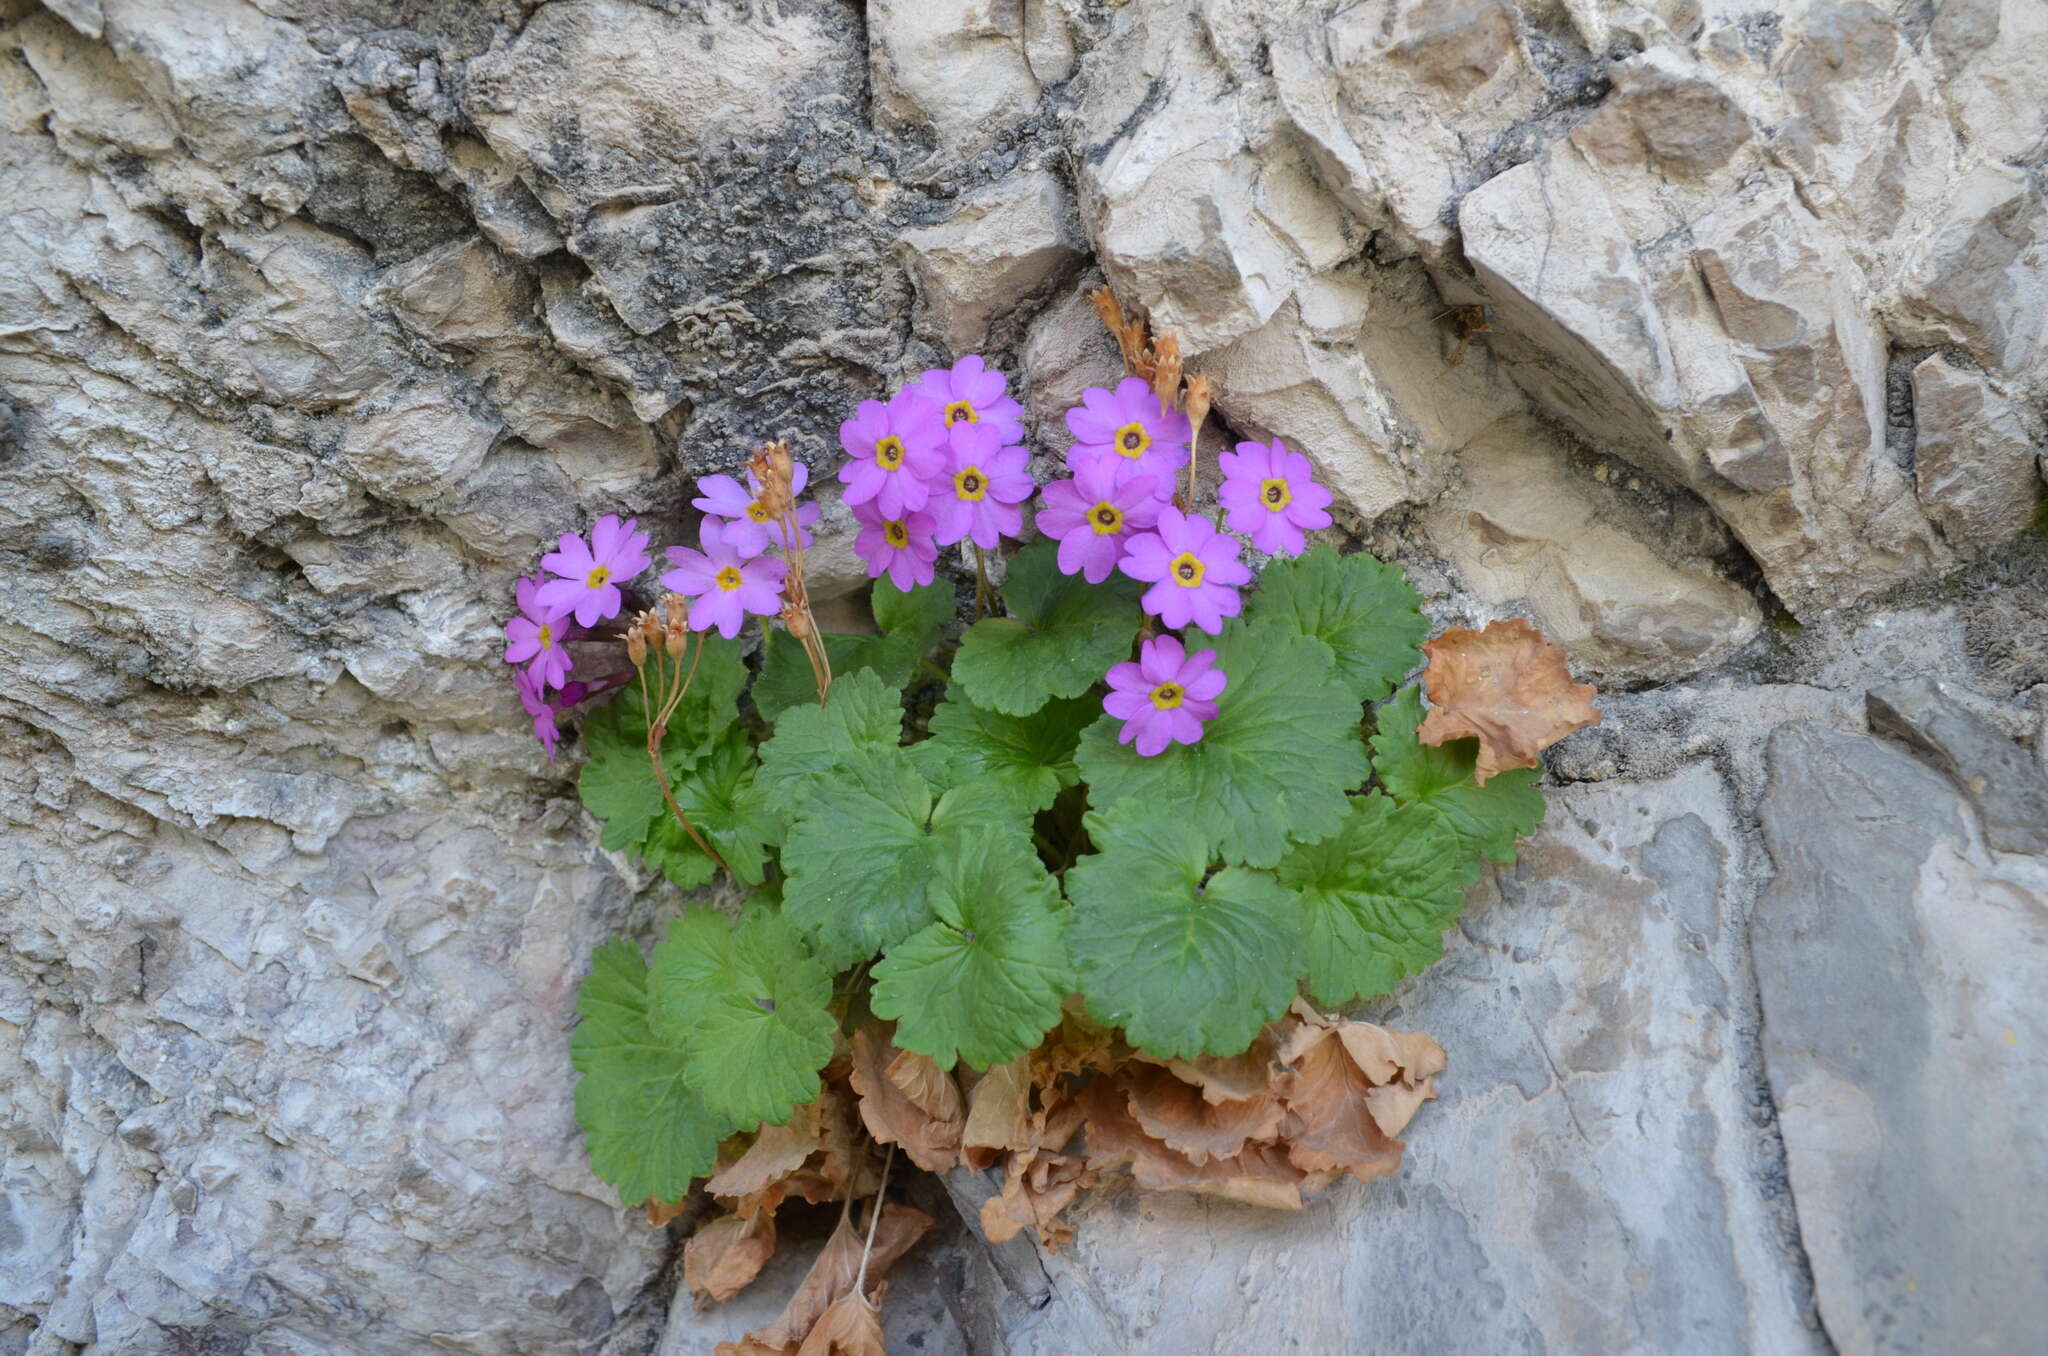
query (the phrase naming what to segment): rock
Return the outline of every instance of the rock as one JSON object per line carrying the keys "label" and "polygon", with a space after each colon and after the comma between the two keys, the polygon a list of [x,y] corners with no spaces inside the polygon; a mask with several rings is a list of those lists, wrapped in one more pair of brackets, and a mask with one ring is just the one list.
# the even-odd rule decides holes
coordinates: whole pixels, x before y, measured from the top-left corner
{"label": "rock", "polygon": [[1027,116],[1039,99],[1039,84],[1024,56],[1024,0],[973,0],[940,9],[914,0],[875,0],[867,15],[870,66],[877,118],[892,129],[932,135],[949,152],[990,140]]}
{"label": "rock", "polygon": [[1871,731],[1902,741],[1951,779],[1970,801],[1982,826],[1986,843],[1995,850],[2048,856],[2048,779],[2019,746],[1955,701],[1933,678],[1919,678],[1872,689],[1867,697]]}
{"label": "rock", "polygon": [[2048,307],[2048,198],[2029,175],[2004,165],[1984,165],[1961,180],[1945,218],[1910,266],[1905,331],[1922,342],[1957,344],[1992,371],[2019,376],[2036,372],[2044,340],[2044,307]]}
{"label": "rock", "polygon": [[955,356],[983,348],[993,322],[1029,297],[1047,295],[1079,267],[1083,254],[1064,189],[1052,173],[1038,171],[1020,174],[966,200],[944,221],[904,233],[900,251],[916,290],[919,306],[919,329]]}
{"label": "rock", "polygon": [[[1405,1164],[1391,1179],[1336,1187],[1297,1216],[1170,1193],[1094,1191],[1068,1212],[1078,1236],[1057,1254],[985,1250],[971,1263],[968,1330],[993,1331],[1009,1353],[1354,1351],[1825,1351],[1801,1315],[1803,1283],[1778,1204],[1767,1198],[1771,1137],[1755,1120],[1755,1070],[1744,1066],[1757,1018],[1745,978],[1745,855],[1719,778],[1698,764],[1669,779],[1557,792],[1550,819],[1494,890],[1481,889],[1440,966],[1371,1013],[1372,1020],[1437,1035],[1450,1056],[1438,1093],[1408,1127]],[[961,1180],[955,1195],[970,1203],[981,1184]]]}
{"label": "rock", "polygon": [[1683,567],[1667,563],[1650,545],[1604,519],[1591,483],[1568,473],[1565,449],[1533,420],[1505,420],[1466,446],[1460,458],[1467,476],[1464,494],[1430,513],[1428,529],[1473,594],[1495,606],[1526,599],[1546,637],[1564,647],[1576,675],[1608,682],[1670,679],[1720,662],[1756,635],[1762,614],[1752,597],[1699,562]]}
{"label": "rock", "polygon": [[1028,441],[1034,449],[1049,454],[1049,469],[1057,467],[1072,437],[1064,422],[1065,411],[1081,403],[1084,391],[1092,386],[1112,390],[1125,373],[1120,353],[1089,299],[1092,291],[1102,283],[1086,278],[1040,312],[1031,323],[1020,352],[1021,388],[1013,384],[1012,392],[1024,407]]}
{"label": "rock", "polygon": [[433,343],[470,349],[525,336],[532,330],[533,291],[527,277],[483,240],[474,238],[448,245],[390,271],[384,281],[396,316],[409,330]]}
{"label": "rock", "polygon": [[2048,864],[2038,857],[1991,857],[1961,794],[1938,774],[1877,739],[1794,722],[1773,734],[1762,825],[1778,875],[1757,906],[1754,953],[1764,1015],[1764,1054],[1784,1136],[1793,1197],[1827,1332],[1844,1351],[2020,1350],[2048,1318],[2048,1300],[2036,1282],[2048,1260],[2031,1203],[2048,1190],[2048,1062],[2027,1035],[2042,1022],[2040,968],[2048,956]]}
{"label": "rock", "polygon": [[500,422],[471,410],[445,385],[425,384],[396,390],[367,403],[363,414],[350,424],[342,439],[341,464],[346,473],[377,495],[402,504],[422,504],[461,484],[482,462],[501,430]]}
{"label": "rock", "polygon": [[1978,555],[2002,545],[2031,526],[2038,494],[2034,478],[2036,439],[2031,436],[2021,411],[1998,392],[1984,376],[1955,367],[1938,356],[1931,356],[1913,368],[1914,470],[1920,501],[1948,544],[1960,554]]}

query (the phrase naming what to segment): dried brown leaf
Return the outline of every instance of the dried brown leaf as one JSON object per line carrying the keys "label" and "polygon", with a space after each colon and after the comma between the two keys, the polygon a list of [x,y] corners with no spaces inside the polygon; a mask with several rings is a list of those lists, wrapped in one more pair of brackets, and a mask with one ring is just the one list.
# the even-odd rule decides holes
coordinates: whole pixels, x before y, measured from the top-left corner
{"label": "dried brown leaf", "polygon": [[1042,1090],[1053,1085],[1060,1076],[1112,1071],[1122,1064],[1126,1050],[1114,1030],[1088,1017],[1080,1000],[1071,998],[1063,1004],[1063,1019],[1030,1055],[1032,1081]]}
{"label": "dried brown leaf", "polygon": [[1007,1241],[1027,1226],[1034,1229],[1049,1252],[1055,1252],[1074,1237],[1073,1227],[1059,1218],[1061,1212],[1074,1201],[1080,1190],[1095,1183],[1099,1175],[1082,1157],[1054,1153],[1031,1157],[1019,1154],[1008,1171],[1001,1194],[984,1202],[980,1214],[982,1229],[989,1242],[999,1244]]}
{"label": "dried brown leaf", "polygon": [[798,1349],[797,1356],[887,1356],[879,1312],[880,1289],[872,1305],[864,1297],[850,1293],[833,1302],[819,1319]]}
{"label": "dried brown leaf", "polygon": [[957,1164],[965,1118],[965,1106],[949,1074],[940,1071],[925,1057],[897,1050],[874,1026],[864,1026],[853,1034],[850,1082],[859,1099],[859,1113],[871,1136],[879,1143],[897,1143],[918,1167],[941,1174]]}
{"label": "dried brown leaf", "polygon": [[967,1095],[968,1112],[962,1136],[962,1153],[969,1166],[980,1172],[998,1161],[1005,1152],[1026,1148],[1032,1141],[1033,1122],[1031,1105],[1030,1059],[1028,1052],[1005,1064],[992,1067],[977,1080]]}
{"label": "dried brown leaf", "polygon": [[1382,1131],[1367,1099],[1375,1084],[1353,1060],[1334,1028],[1303,1025],[1288,1042],[1283,1053],[1294,1069],[1277,1080],[1278,1090],[1293,1118],[1287,1128],[1290,1160],[1305,1171],[1345,1170],[1364,1182],[1397,1170],[1403,1147]]}
{"label": "dried brown leaf", "polygon": [[[851,1293],[860,1270],[865,1234],[849,1215],[842,1219],[779,1317],[766,1327],[748,1332],[740,1342],[719,1344],[716,1356],[785,1356],[803,1343],[836,1300]],[[867,1276],[870,1303],[879,1296],[885,1272],[918,1241],[934,1222],[930,1216],[906,1206],[887,1204],[875,1228],[873,1252],[868,1261]]]}
{"label": "dried brown leaf", "polygon": [[700,1227],[684,1247],[684,1284],[704,1302],[721,1303],[739,1293],[751,1283],[774,1254],[777,1228],[771,1211],[751,1220],[735,1215],[723,1216]]}
{"label": "dried brown leaf", "polygon": [[1437,746],[1454,739],[1476,737],[1480,742],[1475,779],[1480,785],[1507,768],[1538,767],[1537,753],[1578,728],[1599,723],[1602,715],[1592,704],[1596,688],[1572,682],[1563,650],[1546,642],[1539,631],[1522,619],[1491,622],[1482,632],[1454,627],[1422,645],[1428,660],[1424,677],[1432,708],[1417,731],[1420,742]]}
{"label": "dried brown leaf", "polygon": [[822,1099],[797,1108],[785,1126],[762,1125],[753,1143],[739,1159],[719,1171],[706,1184],[706,1190],[717,1196],[736,1197],[751,1195],[796,1172],[821,1145]]}
{"label": "dried brown leaf", "polygon": [[1099,1169],[1127,1162],[1137,1185],[1151,1189],[1196,1191],[1270,1208],[1297,1209],[1302,1207],[1301,1190],[1312,1174],[1291,1162],[1284,1146],[1247,1143],[1238,1154],[1198,1164],[1146,1132],[1129,1110],[1130,1089],[1118,1079],[1101,1079],[1082,1092],[1082,1101],[1087,1113],[1088,1164]]}
{"label": "dried brown leaf", "polygon": [[1127,1074],[1128,1104],[1133,1118],[1145,1132],[1198,1165],[1238,1154],[1249,1140],[1268,1141],[1276,1137],[1287,1112],[1278,1097],[1265,1093],[1239,1100],[1212,1104],[1205,1099],[1200,1089],[1161,1067],[1140,1067]]}
{"label": "dried brown leaf", "polygon": [[[1240,1055],[1226,1057],[1204,1055],[1193,1058],[1164,1061],[1165,1065],[1179,1080],[1199,1086],[1205,1100],[1216,1103],[1245,1100],[1271,1093],[1280,1038],[1276,1024],[1269,1024]],[[1141,1053],[1138,1058],[1150,1063],[1162,1062]]]}
{"label": "dried brown leaf", "polygon": [[655,1228],[662,1228],[686,1212],[691,1198],[686,1195],[673,1202],[663,1202],[652,1196],[648,1197],[643,1206],[643,1214],[648,1224]]}

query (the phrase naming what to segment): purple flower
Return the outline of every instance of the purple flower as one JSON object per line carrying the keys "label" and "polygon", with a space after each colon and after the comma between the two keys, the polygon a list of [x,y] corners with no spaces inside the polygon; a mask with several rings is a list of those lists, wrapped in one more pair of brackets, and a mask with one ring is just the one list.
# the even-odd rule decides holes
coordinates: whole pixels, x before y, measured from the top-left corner
{"label": "purple flower", "polygon": [[551,763],[561,734],[556,719],[557,708],[548,702],[540,685],[527,670],[515,670],[514,681],[522,705],[533,721],[533,733],[542,745]]}
{"label": "purple flower", "polygon": [[[728,523],[723,537],[745,557],[754,557],[773,547],[788,547],[783,526],[763,508],[759,497],[762,486],[748,470],[745,489],[735,478],[719,474],[699,479],[700,497],[691,500],[693,506]],[[800,548],[808,548],[814,543],[812,534],[807,529],[818,521],[823,510],[815,503],[795,506]],[[802,494],[808,482],[808,469],[804,463],[795,462],[792,475],[792,496]]]}
{"label": "purple flower", "polygon": [[1103,458],[1084,459],[1072,480],[1052,482],[1043,489],[1043,505],[1036,519],[1040,531],[1059,540],[1058,565],[1063,574],[1081,573],[1089,583],[1101,583],[1113,573],[1132,536],[1156,525],[1162,504],[1154,496],[1155,478],[1140,474],[1118,485],[1115,467]]}
{"label": "purple flower", "polygon": [[705,518],[700,525],[700,550],[670,546],[666,554],[674,567],[660,576],[664,587],[694,600],[689,612],[688,629],[701,632],[715,626],[724,638],[736,638],[749,615],[773,615],[780,610],[782,588],[790,566],[781,559],[765,556],[747,559],[726,534],[729,525],[716,518]]}
{"label": "purple flower", "polygon": [[1126,377],[1113,392],[1098,387],[1083,392],[1083,405],[1067,410],[1066,421],[1075,440],[1067,455],[1067,467],[1076,472],[1084,461],[1106,456],[1117,468],[1120,481],[1142,473],[1155,477],[1154,495],[1170,500],[1177,474],[1187,460],[1187,443],[1192,434],[1190,422],[1182,412],[1163,407],[1149,385],[1138,377]]}
{"label": "purple flower", "polygon": [[842,500],[849,506],[875,501],[885,516],[895,519],[925,507],[931,491],[926,481],[939,474],[944,462],[945,426],[940,409],[915,388],[905,388],[885,405],[876,401],[862,401],[855,416],[840,425],[841,445],[852,460],[837,473],[847,487]]}
{"label": "purple flower", "polygon": [[517,605],[522,615],[507,622],[504,629],[508,641],[503,660],[512,665],[532,660],[529,670],[539,688],[563,687],[572,661],[565,644],[574,625],[559,616],[550,615],[538,599],[546,583],[545,576],[521,577],[516,586]]}
{"label": "purple flower", "polygon": [[558,541],[559,550],[542,557],[542,568],[559,577],[542,585],[537,594],[539,604],[556,619],[571,612],[580,625],[587,626],[619,614],[623,601],[619,585],[637,576],[652,563],[645,553],[649,535],[636,531],[637,520],[621,520],[615,515],[604,515],[594,527],[589,544],[575,534],[563,534]]}
{"label": "purple flower", "polygon": [[871,503],[856,506],[852,514],[862,527],[855,540],[855,552],[865,561],[870,579],[886,573],[899,591],[907,592],[934,579],[937,548],[934,538],[936,523],[930,514],[916,511],[898,519],[885,518],[878,506]]}
{"label": "purple flower", "polygon": [[1251,571],[1238,559],[1240,545],[1222,534],[1207,519],[1187,516],[1169,505],[1162,507],[1155,532],[1138,535],[1129,542],[1118,568],[1134,579],[1154,582],[1141,599],[1144,610],[1176,630],[1192,623],[1212,635],[1221,633],[1223,620],[1239,614],[1243,603],[1235,588],[1251,580]]}
{"label": "purple flower", "polygon": [[951,369],[931,369],[905,390],[917,390],[940,407],[944,424],[950,428],[966,423],[992,425],[1004,444],[1018,444],[1022,438],[1021,405],[1006,394],[1007,381],[1002,372],[988,369],[981,355],[971,353],[959,359]]}
{"label": "purple flower", "polygon": [[1250,536],[1256,548],[1270,554],[1299,555],[1305,547],[1304,530],[1328,527],[1333,522],[1327,510],[1333,498],[1331,491],[1313,482],[1311,464],[1303,454],[1288,451],[1277,437],[1269,444],[1238,442],[1236,451],[1219,454],[1218,463],[1225,477],[1217,496],[1226,513],[1227,528]]}
{"label": "purple flower", "polygon": [[1035,485],[1025,468],[1030,456],[1023,446],[1006,446],[994,423],[960,423],[949,429],[946,462],[941,476],[934,481],[927,511],[936,525],[936,545],[951,545],[967,537],[983,549],[995,549],[1003,536],[1018,536],[1022,527],[1021,502],[1030,497]]}
{"label": "purple flower", "polygon": [[1143,642],[1138,663],[1124,662],[1110,668],[1105,678],[1113,690],[1103,698],[1107,714],[1126,722],[1119,734],[1119,743],[1136,743],[1136,752],[1149,758],[1163,752],[1170,743],[1194,744],[1203,737],[1203,724],[1218,715],[1215,699],[1227,686],[1227,675],[1214,668],[1218,655],[1212,648],[1188,657],[1180,640],[1166,634]]}

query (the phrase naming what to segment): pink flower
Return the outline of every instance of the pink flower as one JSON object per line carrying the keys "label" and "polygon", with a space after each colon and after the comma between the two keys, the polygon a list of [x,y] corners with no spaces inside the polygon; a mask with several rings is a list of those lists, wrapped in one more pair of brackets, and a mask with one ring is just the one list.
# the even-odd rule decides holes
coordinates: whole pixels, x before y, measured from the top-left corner
{"label": "pink flower", "polygon": [[1083,392],[1083,405],[1067,410],[1066,421],[1075,440],[1067,455],[1068,470],[1078,472],[1081,462],[1105,456],[1117,467],[1119,481],[1144,473],[1155,478],[1154,494],[1161,499],[1171,499],[1177,473],[1187,460],[1187,444],[1193,429],[1184,413],[1164,407],[1145,380],[1127,376],[1113,392],[1098,387]]}
{"label": "pink flower", "polygon": [[542,585],[537,594],[540,605],[556,619],[571,612],[580,625],[587,626],[619,614],[623,601],[619,585],[636,577],[652,563],[645,553],[649,535],[636,531],[637,520],[622,521],[615,515],[604,515],[594,527],[589,544],[575,534],[563,534],[558,541],[559,550],[542,557],[542,568],[559,577]]}
{"label": "pink flower", "polygon": [[1212,635],[1221,633],[1223,620],[1241,612],[1242,600],[1236,589],[1251,579],[1251,571],[1238,559],[1240,545],[1222,534],[1206,519],[1186,516],[1168,504],[1162,507],[1155,532],[1138,535],[1129,542],[1118,568],[1134,579],[1154,582],[1140,600],[1144,610],[1176,630],[1192,623]]}
{"label": "pink flower", "polygon": [[505,663],[518,664],[531,660],[529,671],[540,688],[562,688],[573,662],[565,645],[574,626],[558,616],[551,616],[538,600],[546,582],[545,577],[538,574],[530,578],[521,578],[516,585],[517,605],[522,615],[507,622],[504,629],[508,642],[504,655]]}
{"label": "pink flower", "polygon": [[527,670],[515,670],[514,681],[522,705],[533,721],[533,733],[542,745],[552,764],[560,733],[556,718],[556,708],[548,702],[540,685]]}
{"label": "pink flower", "polygon": [[1017,537],[1022,527],[1021,503],[1031,495],[1035,484],[1025,469],[1030,455],[1023,446],[1006,446],[995,424],[959,422],[949,430],[946,462],[941,476],[934,481],[927,511],[936,525],[936,545],[951,545],[967,537],[984,549],[995,549],[1003,536]]}
{"label": "pink flower", "polygon": [[[692,506],[727,522],[724,538],[748,559],[774,547],[787,547],[783,525],[764,511],[758,497],[762,489],[756,477],[749,470],[745,488],[732,476],[716,475],[699,478],[700,497],[691,500]],[[807,529],[818,521],[823,510],[815,503],[795,506],[800,548],[808,548],[814,543],[812,534]],[[801,495],[808,482],[808,467],[802,462],[793,463],[792,495]]]}
{"label": "pink flower", "polygon": [[988,369],[980,354],[966,354],[950,369],[931,369],[905,390],[916,390],[940,407],[945,425],[950,428],[966,423],[992,425],[1005,445],[1022,442],[1021,405],[1006,394],[1007,380],[1002,372]]}
{"label": "pink flower", "polygon": [[842,500],[849,506],[875,501],[885,516],[894,519],[923,508],[929,499],[928,480],[939,474],[944,462],[945,424],[939,407],[914,388],[905,388],[885,405],[876,401],[862,401],[855,416],[840,425],[841,445],[852,460],[837,473],[847,487]]}
{"label": "pink flower", "polygon": [[1113,690],[1103,698],[1107,714],[1126,722],[1119,734],[1119,743],[1135,743],[1140,756],[1152,757],[1164,751],[1170,743],[1194,744],[1203,737],[1203,725],[1219,713],[1215,698],[1227,687],[1227,675],[1214,668],[1218,655],[1212,648],[1188,657],[1180,640],[1166,634],[1143,642],[1138,663],[1124,662],[1110,668],[1105,678]]}
{"label": "pink flower", "polygon": [[790,566],[781,559],[765,556],[747,559],[726,534],[729,525],[708,516],[700,523],[700,550],[670,546],[666,554],[674,567],[660,576],[664,587],[692,599],[688,621],[689,629],[700,632],[715,626],[724,638],[736,638],[748,615],[772,615],[780,611],[782,588]]}
{"label": "pink flower", "polygon": [[1333,522],[1327,510],[1333,498],[1332,492],[1314,482],[1311,464],[1303,454],[1288,451],[1277,437],[1269,444],[1238,442],[1235,452],[1220,453],[1217,461],[1225,477],[1217,495],[1230,530],[1251,536],[1254,547],[1270,554],[1299,555],[1305,547],[1304,530],[1328,527]]}
{"label": "pink flower", "polygon": [[1140,474],[1118,485],[1116,470],[1105,458],[1084,459],[1072,480],[1052,482],[1043,489],[1043,505],[1036,519],[1040,531],[1059,540],[1058,565],[1063,574],[1081,573],[1089,583],[1101,583],[1113,573],[1132,536],[1156,525],[1162,504],[1154,496],[1155,478]]}
{"label": "pink flower", "polygon": [[915,512],[898,519],[885,518],[877,505],[870,503],[855,506],[852,514],[862,527],[855,540],[855,552],[865,561],[870,579],[886,573],[899,591],[907,592],[934,579],[937,548],[934,538],[936,523],[929,513]]}

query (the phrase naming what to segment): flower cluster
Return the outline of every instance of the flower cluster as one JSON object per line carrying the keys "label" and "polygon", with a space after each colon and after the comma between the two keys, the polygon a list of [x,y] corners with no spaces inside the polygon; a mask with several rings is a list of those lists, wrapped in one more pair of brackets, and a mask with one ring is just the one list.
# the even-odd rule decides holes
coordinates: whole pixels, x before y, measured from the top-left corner
{"label": "flower cluster", "polygon": [[568,680],[574,661],[568,646],[584,638],[592,626],[617,616],[623,605],[622,587],[648,568],[648,534],[637,530],[637,521],[607,514],[597,522],[589,538],[563,533],[555,551],[543,556],[541,573],[520,580],[515,591],[518,615],[506,623],[504,661],[515,666],[514,682],[523,706],[533,721],[534,734],[551,757],[559,737],[557,715],[617,683],[604,679],[589,683]]}
{"label": "flower cluster", "polygon": [[840,428],[840,442],[850,461],[837,474],[846,487],[842,498],[861,527],[854,545],[872,579],[885,575],[903,592],[933,581],[938,549],[966,540],[985,551],[1022,532],[1022,505],[1035,487],[1025,467],[1030,456],[1022,445],[1021,405],[1007,394],[1007,379],[971,353],[947,369],[930,369],[886,402],[866,400]]}

